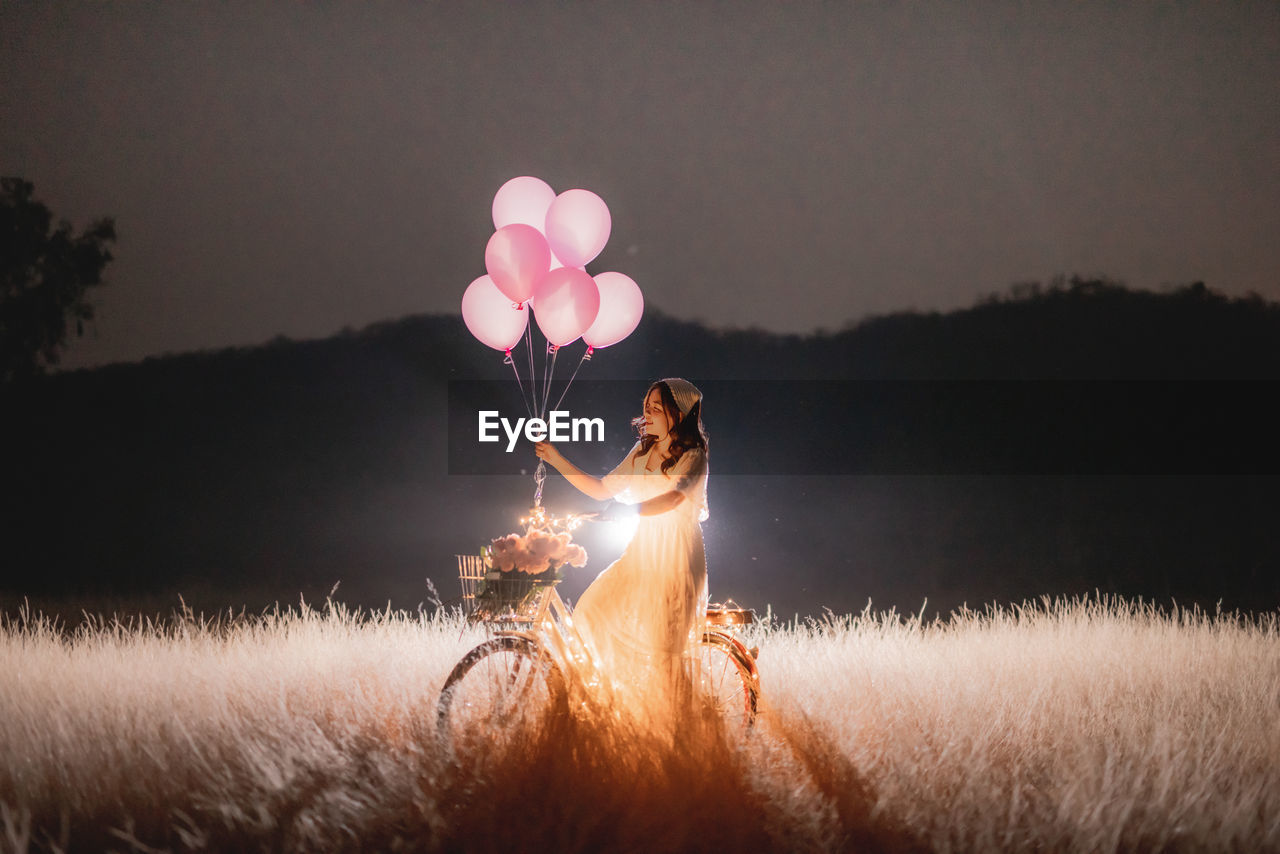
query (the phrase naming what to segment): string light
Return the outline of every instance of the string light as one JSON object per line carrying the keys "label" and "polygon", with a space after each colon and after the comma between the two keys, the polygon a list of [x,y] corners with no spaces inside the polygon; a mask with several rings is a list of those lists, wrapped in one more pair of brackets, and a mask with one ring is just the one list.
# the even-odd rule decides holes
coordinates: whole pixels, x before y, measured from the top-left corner
{"label": "string light", "polygon": [[537,530],[553,533],[561,531],[571,532],[580,527],[586,519],[595,514],[572,514],[562,517],[557,517],[549,514],[544,506],[537,504],[529,510],[529,515],[520,518],[520,524],[524,526],[527,533]]}

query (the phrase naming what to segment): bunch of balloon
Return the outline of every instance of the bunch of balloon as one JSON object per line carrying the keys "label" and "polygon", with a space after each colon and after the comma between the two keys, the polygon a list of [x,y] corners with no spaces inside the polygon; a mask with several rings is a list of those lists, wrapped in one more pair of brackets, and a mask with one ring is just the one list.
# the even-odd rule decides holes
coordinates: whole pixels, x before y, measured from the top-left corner
{"label": "bunch of balloon", "polygon": [[[637,283],[618,271],[590,275],[585,269],[604,249],[611,232],[611,216],[603,199],[586,189],[571,189],[557,195],[545,181],[526,175],[508,180],[496,193],[491,209],[495,230],[484,251],[487,274],[476,279],[466,289],[461,304],[463,320],[471,333],[485,345],[504,352],[504,361],[511,366],[529,417],[545,418],[558,351],[581,338],[586,348],[553,409],[559,406],[583,363],[597,350],[624,340],[637,327],[643,312],[643,298]],[[530,308],[545,342],[542,378],[536,375]],[[524,339],[528,358],[527,390],[511,351]],[[535,506],[540,505],[546,471],[541,459],[535,471]]]}

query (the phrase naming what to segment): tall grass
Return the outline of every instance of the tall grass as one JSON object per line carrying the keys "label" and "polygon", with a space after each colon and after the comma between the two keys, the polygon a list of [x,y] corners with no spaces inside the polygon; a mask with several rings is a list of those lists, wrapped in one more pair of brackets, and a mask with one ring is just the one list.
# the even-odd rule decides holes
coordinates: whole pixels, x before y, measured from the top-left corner
{"label": "tall grass", "polygon": [[549,715],[511,747],[484,739],[461,755],[440,747],[434,732],[435,697],[453,663],[483,636],[446,614],[352,613],[337,605],[207,621],[188,615],[163,623],[90,622],[69,633],[30,613],[8,618],[0,631],[0,848],[7,850],[672,850],[1111,851],[1280,850],[1280,627],[1274,614],[1253,618],[1154,609],[1121,601],[1077,601],[957,614],[935,623],[870,612],[813,623],[757,627],[765,703],[757,728],[745,737],[693,719],[671,740],[572,715]]}

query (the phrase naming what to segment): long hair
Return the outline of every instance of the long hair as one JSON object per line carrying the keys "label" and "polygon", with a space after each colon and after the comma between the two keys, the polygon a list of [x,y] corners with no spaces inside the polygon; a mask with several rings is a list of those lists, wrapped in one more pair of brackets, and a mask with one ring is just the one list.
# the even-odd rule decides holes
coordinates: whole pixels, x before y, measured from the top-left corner
{"label": "long hair", "polygon": [[[687,450],[697,448],[707,453],[709,440],[701,420],[701,398],[696,402],[682,419],[679,407],[668,385],[661,381],[655,381],[646,391],[644,401],[655,388],[659,391],[662,404],[670,422],[674,424],[670,448],[671,456],[660,465],[664,475],[675,465]],[[640,446],[636,456],[647,454],[659,438],[644,431],[644,414],[631,421],[640,435]]]}

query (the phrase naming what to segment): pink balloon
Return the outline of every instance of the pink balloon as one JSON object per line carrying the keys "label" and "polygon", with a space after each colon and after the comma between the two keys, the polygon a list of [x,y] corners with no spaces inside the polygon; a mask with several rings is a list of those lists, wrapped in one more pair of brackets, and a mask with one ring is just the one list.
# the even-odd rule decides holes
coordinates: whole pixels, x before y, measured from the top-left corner
{"label": "pink balloon", "polygon": [[563,267],[552,271],[542,278],[535,287],[533,296],[536,303],[534,315],[538,325],[549,343],[562,347],[578,338],[594,321],[600,308],[600,296],[598,287],[592,277],[583,271],[572,267]]}
{"label": "pink balloon", "polygon": [[528,322],[528,310],[526,306],[514,307],[511,299],[501,292],[488,275],[476,278],[464,292],[461,307],[463,319],[470,332],[485,345],[498,350],[506,351],[515,345],[523,335]]}
{"label": "pink balloon", "polygon": [[[551,252],[551,258],[550,267],[552,270],[568,266],[574,266],[572,265],[567,265],[556,256],[554,252]],[[575,266],[574,269],[585,271],[585,266]]]}
{"label": "pink balloon", "polygon": [[554,190],[545,182],[533,176],[522,176],[507,181],[495,195],[492,206],[492,214],[495,230],[513,224],[525,224],[537,228],[540,232],[544,229],[547,210],[556,197]]}
{"label": "pink balloon", "polygon": [[523,224],[511,224],[498,229],[487,243],[485,254],[485,267],[499,290],[514,302],[522,303],[529,298],[537,281],[548,272],[550,265],[550,251],[546,240],[536,228]]}
{"label": "pink balloon", "polygon": [[547,211],[544,232],[552,250],[566,266],[577,267],[584,266],[597,257],[607,243],[611,229],[611,219],[609,211],[603,200],[593,192],[581,189],[571,189],[557,196]]}
{"label": "pink balloon", "polygon": [[591,347],[598,348],[608,347],[626,338],[636,328],[643,314],[643,297],[637,284],[628,276],[615,272],[604,272],[593,277],[599,292],[599,310],[595,320],[582,335],[584,343]]}

